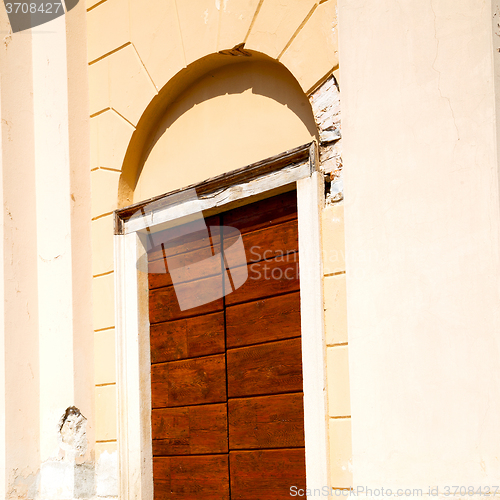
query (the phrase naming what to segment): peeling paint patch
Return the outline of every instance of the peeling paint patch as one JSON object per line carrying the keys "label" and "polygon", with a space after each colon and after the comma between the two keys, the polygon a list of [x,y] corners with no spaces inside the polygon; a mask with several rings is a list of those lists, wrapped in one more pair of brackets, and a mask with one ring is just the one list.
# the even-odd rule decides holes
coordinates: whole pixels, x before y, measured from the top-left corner
{"label": "peeling paint patch", "polygon": [[86,419],[77,407],[71,406],[66,409],[59,422],[59,429],[58,438],[60,447],[65,453],[65,458],[68,460],[74,461],[77,456],[83,456],[85,453],[87,448],[86,425]]}
{"label": "peeling paint patch", "polygon": [[326,175],[329,186],[329,190],[326,196],[327,203],[331,203],[343,200],[343,191],[342,170],[343,166],[342,157],[341,122],[340,92],[335,77],[332,75],[319,87],[310,95],[310,100],[318,130],[320,142],[319,147],[319,158],[321,171]]}
{"label": "peeling paint patch", "polygon": [[[215,0],[215,5],[216,9],[220,11],[221,5],[221,0]],[[225,12],[227,7],[227,1],[229,0],[223,0],[222,4],[222,8],[223,12]]]}
{"label": "peeling paint patch", "polygon": [[320,141],[322,144],[331,142],[341,138],[340,101],[340,94],[335,79],[332,74],[310,97],[310,100],[320,135]]}
{"label": "peeling paint patch", "polygon": [[86,424],[87,420],[77,407],[72,406],[67,408],[59,420],[57,427],[59,446],[63,453],[59,459],[51,459],[42,463],[36,486],[36,500],[63,500],[90,499],[95,497],[95,467],[93,462],[77,463],[77,458],[85,455],[87,447]]}

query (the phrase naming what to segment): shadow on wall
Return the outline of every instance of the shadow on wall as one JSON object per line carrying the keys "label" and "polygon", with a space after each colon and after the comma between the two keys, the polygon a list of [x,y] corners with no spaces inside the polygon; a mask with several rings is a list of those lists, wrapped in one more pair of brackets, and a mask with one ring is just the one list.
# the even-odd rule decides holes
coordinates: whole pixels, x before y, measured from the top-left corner
{"label": "shadow on wall", "polygon": [[250,90],[253,94],[266,97],[288,107],[306,126],[311,136],[316,136],[316,126],[309,101],[297,82],[288,70],[279,64],[268,62],[250,62],[244,65],[223,67],[202,77],[178,99],[171,106],[175,109],[159,127],[152,144],[148,149],[148,154],[160,136],[170,127],[172,123],[194,106],[219,96],[234,94],[240,94]]}
{"label": "shadow on wall", "polygon": [[[129,158],[135,154],[135,162],[124,162],[123,177],[130,192],[128,199],[122,206],[139,201],[239,168],[311,141],[318,134],[309,100],[291,73],[280,63],[259,57],[240,59],[208,71],[189,85],[184,85],[156,117],[156,124],[154,128],[149,124],[150,132],[144,136],[140,154],[138,150],[137,137],[133,138],[135,151],[127,151]],[[143,123],[139,124],[136,135],[140,136]],[[157,104],[161,105],[161,99],[159,95]]]}

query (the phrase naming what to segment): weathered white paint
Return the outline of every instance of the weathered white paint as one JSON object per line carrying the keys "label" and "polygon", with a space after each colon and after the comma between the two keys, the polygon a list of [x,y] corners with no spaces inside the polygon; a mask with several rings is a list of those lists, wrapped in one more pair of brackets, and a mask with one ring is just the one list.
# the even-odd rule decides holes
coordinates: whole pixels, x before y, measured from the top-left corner
{"label": "weathered white paint", "polygon": [[[125,235],[115,235],[115,309],[117,329],[116,342],[117,369],[119,468],[120,498],[149,499],[153,488],[152,467],[150,361],[148,293],[146,257],[144,246],[136,230],[148,227],[154,230],[155,225],[194,213],[201,206],[188,198],[185,206],[181,203],[176,207],[165,209],[160,217],[138,218],[132,221],[134,230],[125,223]],[[323,311],[320,222],[319,216],[323,189],[322,175],[317,170],[316,157],[298,167],[286,168],[250,182],[237,185],[212,198],[200,199],[201,203],[210,203],[209,207],[217,207],[222,211],[227,203],[252,196],[279,187],[297,183],[300,257],[301,293],[301,306],[303,346],[304,400],[306,451],[306,471],[308,484],[320,487],[328,484],[327,429]],[[315,148],[311,148],[311,153],[315,156]]]}
{"label": "weathered white paint", "polygon": [[329,465],[328,454],[326,372],[325,334],[324,327],[322,253],[320,219],[320,212],[324,204],[324,185],[321,173],[316,171],[310,177],[297,181],[299,253],[302,357],[303,361],[304,414],[306,457],[306,473],[307,489],[321,488],[330,484],[328,478]]}
{"label": "weathered white paint", "polygon": [[320,138],[319,151],[319,162],[321,171],[330,175],[331,183],[331,187],[330,192],[327,197],[327,203],[339,201],[343,199],[342,156],[342,143],[340,93],[336,83],[335,77],[331,76],[310,95],[309,99],[312,107]]}
{"label": "weathered white paint", "polygon": [[320,144],[331,143],[341,138],[340,101],[340,93],[337,87],[334,76],[330,76],[327,80],[312,93],[310,97],[310,101],[319,133]]}
{"label": "weathered white paint", "polygon": [[[309,175],[311,171],[309,161],[300,164],[291,166],[264,176],[222,190],[214,194],[201,195],[196,199],[192,199],[170,206],[156,210],[144,216],[138,215],[125,223],[124,233],[135,232],[183,217],[192,215],[226,205],[231,202],[245,199],[297,181]],[[178,197],[178,194],[172,195]]]}

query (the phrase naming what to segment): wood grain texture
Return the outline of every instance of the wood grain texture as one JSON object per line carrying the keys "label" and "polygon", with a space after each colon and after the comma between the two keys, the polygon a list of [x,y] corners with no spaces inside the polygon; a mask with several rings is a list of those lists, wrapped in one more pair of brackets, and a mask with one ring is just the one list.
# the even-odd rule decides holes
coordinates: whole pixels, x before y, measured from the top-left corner
{"label": "wood grain texture", "polygon": [[[263,260],[268,260],[278,256],[281,256],[298,251],[298,232],[296,219],[281,224],[243,234],[242,238],[246,253],[247,263],[257,262]],[[225,229],[223,236],[223,248],[226,249],[232,245],[238,237],[231,233],[235,231]]]}
{"label": "wood grain texture", "polygon": [[178,408],[156,409],[152,411],[153,456],[202,454],[227,453],[228,449],[227,432],[227,404],[214,404]]}
{"label": "wood grain texture", "polygon": [[[248,278],[242,286],[233,292],[226,296],[226,304],[230,305],[252,301],[266,297],[295,291],[299,290],[299,262],[298,253],[283,257],[251,264],[247,265]],[[231,275],[237,277],[242,268],[237,268],[231,271]]]}
{"label": "wood grain texture", "polygon": [[213,294],[220,292],[220,297],[222,297],[222,281],[219,275],[179,285],[182,292],[192,296],[196,299],[200,301],[203,305],[181,311],[174,287],[173,286],[151,290],[149,294],[149,309],[150,323],[152,324],[219,311],[223,310],[223,302],[222,298],[211,301]]}
{"label": "wood grain texture", "polygon": [[250,302],[233,306],[226,308],[226,324],[227,346],[231,348],[264,342],[300,336],[301,331],[300,318],[300,292],[292,293]]}
{"label": "wood grain texture", "polygon": [[228,397],[240,397],[263,394],[274,394],[286,392],[297,392],[302,391],[302,375],[301,338],[284,340],[266,344],[227,350],[227,357]]}
{"label": "wood grain texture", "polygon": [[212,500],[229,500],[229,485],[228,454],[219,455],[176,457],[157,457],[153,459],[154,500],[176,499],[191,500],[195,499]]}
{"label": "wood grain texture", "polygon": [[220,353],[225,352],[224,333],[224,312],[216,313],[151,325],[150,330],[151,362],[156,363]]}
{"label": "wood grain texture", "polygon": [[[152,262],[165,257],[169,257],[196,250],[207,246],[220,244],[220,215],[204,218],[205,223],[209,228],[209,232],[203,231],[195,231],[199,227],[193,223],[167,229],[162,231],[154,232],[149,240],[148,251],[148,261]],[[192,225],[192,231],[187,234],[182,233],[189,231]]]}
{"label": "wood grain texture", "polygon": [[[232,210],[216,218],[218,222],[231,228],[214,231],[215,247],[204,237],[188,236],[185,241],[170,239],[169,248],[150,251],[150,304],[152,379],[152,421],[155,499],[178,498],[273,500],[290,497],[290,486],[305,487],[304,425],[303,409],[297,216],[296,192],[293,191]],[[220,251],[220,234],[226,249],[239,236],[241,230],[248,264],[230,270],[232,278],[237,279],[237,273],[248,272],[248,279],[239,289],[222,299],[217,299],[196,308],[180,311],[169,275],[163,272],[163,252],[170,252],[168,266],[183,267],[187,281],[182,284],[183,290],[200,300],[223,288],[219,259],[215,267],[206,266],[201,277],[198,270],[190,267]]]}
{"label": "wood grain texture", "polygon": [[229,449],[275,448],[305,447],[304,438],[303,393],[298,393],[229,400]]}
{"label": "wood grain texture", "polygon": [[226,402],[226,385],[225,354],[217,355],[152,365],[151,373],[152,387],[152,408],[170,407],[222,402]]}
{"label": "wood grain texture", "polygon": [[[222,273],[222,262],[221,247],[219,243],[216,247],[208,246],[178,255],[155,261],[149,263],[148,277],[149,281],[149,288],[152,289],[172,285],[172,278],[169,270],[177,270],[182,268],[182,278],[178,282],[186,282],[196,280],[207,277],[219,275],[221,280]],[[203,260],[203,264],[198,264]]]}
{"label": "wood grain texture", "polygon": [[[316,143],[312,142],[288,151],[284,153],[213,178],[140,202],[119,210],[115,211],[115,234],[125,234],[125,224],[130,223],[133,216],[141,212],[147,215],[152,212],[174,206],[179,203],[178,193],[185,192],[195,189],[198,197],[202,199],[213,199],[221,191],[224,195],[229,190],[236,187],[239,195],[236,199],[241,199],[241,191],[247,187],[245,183],[257,184],[261,178],[264,182],[266,192],[271,189],[269,179],[275,174],[291,169],[300,169],[304,178],[311,173],[311,160],[315,157]],[[273,187],[277,188],[285,186],[291,182],[297,181],[297,177],[287,178],[285,182],[280,182]],[[231,201],[226,194],[224,198],[225,203]],[[255,189],[251,191],[255,194]]]}
{"label": "wood grain texture", "polygon": [[236,228],[242,233],[246,233],[278,224],[297,218],[297,202],[296,191],[291,191],[281,195],[259,201],[250,205],[243,206],[227,212],[223,214],[222,224]]}
{"label": "wood grain texture", "polygon": [[305,448],[292,449],[249,451],[233,451],[229,452],[231,477],[231,500],[279,500],[290,499],[290,486],[296,486],[300,488],[305,488]]}

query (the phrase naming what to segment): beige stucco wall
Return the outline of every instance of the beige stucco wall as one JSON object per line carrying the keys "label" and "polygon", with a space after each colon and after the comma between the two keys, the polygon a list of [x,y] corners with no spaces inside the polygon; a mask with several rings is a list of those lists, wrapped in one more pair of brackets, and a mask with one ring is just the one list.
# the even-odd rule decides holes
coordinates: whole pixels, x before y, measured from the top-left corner
{"label": "beige stucco wall", "polygon": [[493,57],[500,57],[498,51],[493,52],[491,3],[471,0],[396,3],[391,0],[339,0],[345,188],[346,256],[354,484],[388,486],[473,485],[496,485],[500,479],[498,415],[500,409],[499,350],[499,202]]}
{"label": "beige stucco wall", "polygon": [[[7,47],[3,46],[1,53],[2,67],[12,68],[19,60],[24,60],[24,78],[18,83],[2,70],[0,85],[2,129],[1,165],[2,169],[2,224],[4,228],[2,240],[2,348],[0,360],[2,368],[1,401],[2,431],[0,435],[1,453],[1,476],[0,484],[3,494],[12,489],[18,469],[23,480],[17,488],[22,494],[32,485],[40,466],[39,453],[39,429],[32,425],[34,415],[39,419],[39,380],[36,279],[36,243],[31,237],[35,229],[33,113],[27,113],[23,116],[16,117],[16,108],[22,105],[31,111],[33,104],[32,98],[31,37],[27,36],[12,41]],[[7,15],[0,10],[2,31],[9,28]],[[18,358],[6,353],[20,352],[25,362],[20,363]],[[25,192],[29,204],[17,195],[20,191]],[[11,164],[11,174],[6,176],[5,169]],[[24,144],[24,148],[12,147],[16,144]],[[14,170],[15,165],[24,166]],[[18,335],[19,330],[23,332],[23,336]],[[24,437],[20,446],[20,436]]]}

